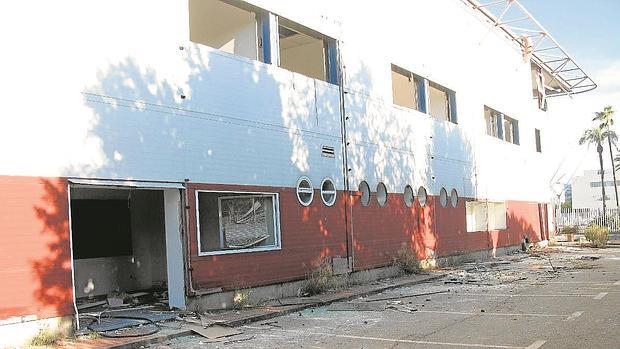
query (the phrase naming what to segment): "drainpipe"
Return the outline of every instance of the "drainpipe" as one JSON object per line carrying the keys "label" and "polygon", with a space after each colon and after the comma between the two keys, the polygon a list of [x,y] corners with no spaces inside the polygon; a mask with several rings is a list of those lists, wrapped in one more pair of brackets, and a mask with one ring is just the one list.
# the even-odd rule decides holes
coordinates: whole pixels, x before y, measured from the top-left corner
{"label": "drainpipe", "polygon": [[193,269],[191,265],[191,247],[189,235],[189,211],[190,209],[188,191],[188,185],[190,181],[189,179],[185,179],[183,184],[184,188],[184,192],[182,206],[183,206],[182,223],[182,237],[185,241],[185,246],[186,266],[185,271],[186,269],[186,289],[189,296],[195,296],[199,293],[193,287],[192,277],[192,273]]}
{"label": "drainpipe", "polygon": [[[340,97],[341,131],[341,145],[342,155],[343,177],[344,191],[345,201],[344,206],[345,235],[347,259],[351,258],[351,263],[348,262],[349,270],[353,271],[354,260],[353,241],[353,233],[349,221],[352,217],[352,193],[350,192],[349,179],[348,146],[346,121],[348,120],[345,109],[345,95],[349,92],[346,92],[344,87],[345,75],[345,67],[343,63],[340,42],[339,40],[336,45],[338,74],[338,82]],[[350,218],[349,216],[349,208],[351,212]]]}

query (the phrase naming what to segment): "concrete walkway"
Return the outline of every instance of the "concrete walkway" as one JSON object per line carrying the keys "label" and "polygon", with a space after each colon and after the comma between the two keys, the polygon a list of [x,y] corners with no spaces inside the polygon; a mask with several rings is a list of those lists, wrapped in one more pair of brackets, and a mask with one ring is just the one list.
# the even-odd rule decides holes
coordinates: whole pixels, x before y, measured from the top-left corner
{"label": "concrete walkway", "polygon": [[[197,336],[185,336],[148,347],[156,349],[185,349],[233,347],[238,348],[423,348],[501,348],[505,349],[570,348],[620,348],[620,246],[601,249],[565,246],[523,255],[514,255],[484,263],[466,265],[461,268],[446,271],[446,277],[415,285],[404,285],[374,292],[367,295],[350,295],[333,305],[297,310],[290,314],[237,327],[243,333],[213,342]],[[237,319],[241,324],[247,320]]]}

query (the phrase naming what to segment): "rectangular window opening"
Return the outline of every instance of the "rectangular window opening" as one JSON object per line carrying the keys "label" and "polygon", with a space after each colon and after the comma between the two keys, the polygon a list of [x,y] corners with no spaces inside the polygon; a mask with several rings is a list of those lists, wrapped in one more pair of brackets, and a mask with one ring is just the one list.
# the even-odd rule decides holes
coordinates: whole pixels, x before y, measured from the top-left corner
{"label": "rectangular window opening", "polygon": [[541,142],[541,138],[540,131],[539,129],[535,129],[535,138],[536,152],[542,153]]}
{"label": "rectangular window opening", "polygon": [[500,113],[493,109],[487,106],[484,106],[484,111],[486,126],[486,131],[488,135],[498,138],[502,138],[501,136],[501,132],[499,120],[502,119]]}
{"label": "rectangular window opening", "polygon": [[198,205],[198,217],[200,253],[209,254],[228,253],[278,249],[280,245],[278,198],[277,194],[266,193],[212,192],[204,192],[200,191],[197,195]]}
{"label": "rectangular window opening", "polygon": [[429,80],[428,94],[429,92],[430,115],[439,119],[456,123],[455,98],[454,92]]}
{"label": "rectangular window opening", "polygon": [[504,130],[504,140],[510,143],[516,144],[517,145],[519,144],[518,137],[518,121],[505,115],[503,117],[503,122],[504,122],[503,126]]}
{"label": "rectangular window opening", "polygon": [[254,12],[236,7],[220,0],[189,0],[189,13],[190,41],[254,60],[263,60],[263,52],[258,52],[264,47],[268,47],[268,43],[262,42],[268,39],[268,32],[264,39],[265,34],[261,26],[261,17]]}
{"label": "rectangular window opening", "polygon": [[280,17],[278,20],[280,67],[316,79],[326,81],[332,83],[337,83],[336,49],[335,40],[323,36],[288,20]]}
{"label": "rectangular window opening", "polygon": [[420,84],[423,80],[412,73],[406,70],[393,65],[391,71],[392,81],[393,103],[400,106],[421,111],[420,99],[419,96]]}
{"label": "rectangular window opening", "polygon": [[544,73],[541,67],[537,65],[532,63],[531,66],[532,86],[533,96],[537,101],[538,107],[540,110],[547,111],[547,106],[546,93]]}
{"label": "rectangular window opening", "polygon": [[507,229],[507,223],[506,206],[505,202],[494,202],[472,201],[468,201],[466,204],[466,226],[468,232],[473,232],[499,230],[503,230]]}

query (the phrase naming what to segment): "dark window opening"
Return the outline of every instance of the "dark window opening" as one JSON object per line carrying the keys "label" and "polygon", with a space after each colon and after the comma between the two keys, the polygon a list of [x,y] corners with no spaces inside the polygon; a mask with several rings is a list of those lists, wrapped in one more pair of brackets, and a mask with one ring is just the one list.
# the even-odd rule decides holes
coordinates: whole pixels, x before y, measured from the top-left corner
{"label": "dark window opening", "polygon": [[539,129],[535,129],[535,136],[536,148],[536,152],[542,153],[541,142],[541,138],[540,131]]}
{"label": "dark window opening", "polygon": [[132,238],[129,200],[89,200],[71,200],[71,222],[73,245],[73,259],[80,259],[119,256],[127,256],[132,254]]}

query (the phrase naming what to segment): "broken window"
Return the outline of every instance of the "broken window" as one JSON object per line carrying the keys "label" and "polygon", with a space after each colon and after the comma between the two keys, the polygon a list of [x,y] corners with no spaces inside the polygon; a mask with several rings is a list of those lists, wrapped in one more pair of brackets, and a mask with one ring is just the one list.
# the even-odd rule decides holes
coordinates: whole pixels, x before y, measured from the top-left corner
{"label": "broken window", "polygon": [[503,230],[507,228],[506,211],[506,206],[504,202],[493,202],[469,201],[466,204],[466,224],[468,232],[472,232],[498,230]]}
{"label": "broken window", "polygon": [[233,54],[245,57],[254,60],[269,60],[268,54],[264,54],[263,50],[269,50],[269,36],[268,25],[261,15],[248,10],[236,7],[219,0],[189,0],[189,17],[190,41],[205,45]]}
{"label": "broken window", "polygon": [[209,192],[198,192],[198,217],[200,252],[208,254],[214,252],[244,250],[276,249],[280,246],[277,194],[260,194]]}
{"label": "broken window", "polygon": [[486,130],[488,135],[498,138],[502,138],[501,135],[501,130],[500,125],[502,124],[498,121],[501,119],[501,114],[495,110],[486,106],[485,105],[484,110],[486,126]]}
{"label": "broken window", "polygon": [[504,140],[510,143],[514,144],[519,145],[518,134],[518,121],[507,116],[503,115]]}
{"label": "broken window", "polygon": [[279,41],[280,67],[313,78],[333,83],[337,83],[338,78],[337,73],[337,65],[335,41],[311,30],[303,27],[284,18],[279,17],[278,34],[279,32]]}
{"label": "broken window", "polygon": [[539,110],[540,109],[546,111],[547,107],[546,92],[544,82],[545,82],[544,75],[543,71],[541,67],[535,64],[531,64],[532,84],[533,97],[537,100]]}
{"label": "broken window", "polygon": [[428,94],[429,92],[430,115],[439,119],[456,123],[455,102],[455,95],[453,91],[451,91],[444,87],[429,81]]}
{"label": "broken window", "polygon": [[484,106],[484,113],[486,128],[486,133],[491,136],[501,139],[514,144],[519,145],[519,141],[518,120],[511,118],[500,112],[487,106]]}
{"label": "broken window", "polygon": [[535,129],[535,138],[536,152],[542,153],[541,142],[541,138],[540,131],[539,129]]}
{"label": "broken window", "polygon": [[392,81],[393,103],[400,106],[420,111],[424,111],[423,103],[419,93],[424,89],[424,80],[410,72],[394,65],[391,66]]}

